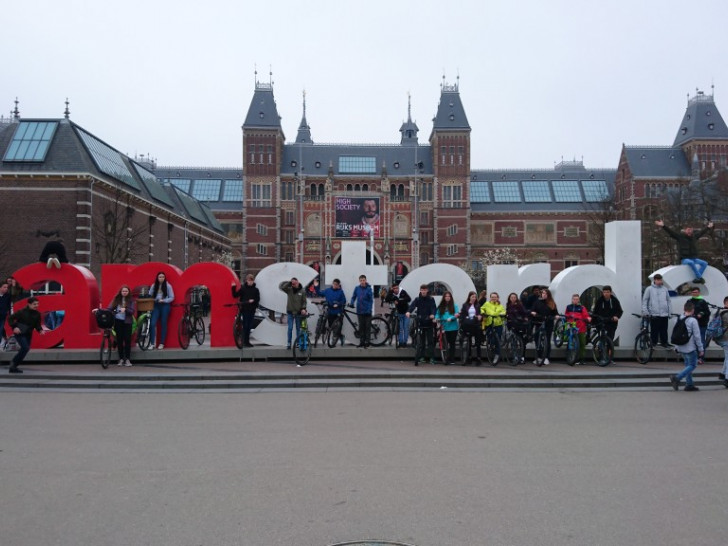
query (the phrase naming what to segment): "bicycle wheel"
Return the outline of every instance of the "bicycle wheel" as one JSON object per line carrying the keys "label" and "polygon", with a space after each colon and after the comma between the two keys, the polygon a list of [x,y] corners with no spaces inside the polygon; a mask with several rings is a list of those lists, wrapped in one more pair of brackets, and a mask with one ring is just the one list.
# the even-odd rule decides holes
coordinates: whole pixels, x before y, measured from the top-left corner
{"label": "bicycle wheel", "polygon": [[198,345],[202,345],[204,343],[206,334],[205,328],[205,324],[203,319],[198,317],[199,318],[194,319],[194,337]]}
{"label": "bicycle wheel", "polygon": [[146,351],[150,347],[151,343],[150,336],[150,318],[149,314],[144,314],[140,319],[138,323],[137,332],[137,345],[142,351]]}
{"label": "bicycle wheel", "polygon": [[293,346],[293,353],[294,359],[299,366],[305,365],[309,362],[312,352],[312,348],[308,331],[305,330],[300,332]]}
{"label": "bicycle wheel", "polygon": [[112,346],[112,342],[110,334],[106,332],[103,337],[100,349],[100,361],[101,365],[105,370],[109,366],[111,358]]}
{"label": "bicycle wheel", "polygon": [[599,336],[594,340],[593,347],[593,356],[597,365],[603,367],[608,365],[612,362],[614,349],[612,340],[607,336]]}
{"label": "bicycle wheel", "polygon": [[244,345],[243,332],[243,324],[241,316],[237,315],[235,318],[233,325],[233,335],[235,343],[238,349],[243,349]]}
{"label": "bicycle wheel", "polygon": [[512,333],[510,333],[507,339],[504,352],[509,365],[516,365],[520,362],[521,356],[523,353],[523,341],[521,337]]}
{"label": "bicycle wheel", "polygon": [[322,340],[322,344],[324,343],[323,336],[325,328],[325,324],[326,318],[323,314],[319,316],[317,322],[315,332],[313,344],[316,348],[320,339]]}
{"label": "bicycle wheel", "polygon": [[566,334],[565,325],[564,319],[560,319],[555,320],[554,327],[552,337],[553,343],[555,347],[560,348],[564,342],[567,336]]}
{"label": "bicycle wheel", "polygon": [[189,346],[190,340],[190,332],[191,328],[189,320],[185,316],[180,321],[178,327],[178,340],[181,348],[186,350]]}
{"label": "bicycle wheel", "polygon": [[399,321],[399,317],[395,316],[390,328],[390,333],[394,341],[395,349],[397,349],[400,347],[399,334],[400,330]]}
{"label": "bicycle wheel", "polygon": [[570,332],[567,336],[566,362],[569,366],[574,366],[577,360],[579,349],[579,341],[576,333]]}
{"label": "bicycle wheel", "polygon": [[448,361],[449,346],[447,338],[443,330],[438,333],[438,345],[442,361],[445,365]]}
{"label": "bicycle wheel", "polygon": [[423,343],[422,333],[417,327],[412,334],[412,344],[415,350],[414,353],[414,362],[416,366],[417,366],[423,354],[423,350],[422,341]]}
{"label": "bicycle wheel", "polygon": [[373,346],[381,346],[385,344],[390,335],[389,326],[385,319],[381,317],[372,317],[370,324],[370,344]]}
{"label": "bicycle wheel", "polygon": [[485,338],[484,348],[485,352],[485,356],[490,365],[495,366],[498,364],[495,360],[496,352],[495,338],[494,340],[495,333],[486,333]]}
{"label": "bicycle wheel", "polygon": [[340,315],[335,319],[330,328],[330,332],[328,337],[327,344],[329,348],[334,348],[341,338],[341,334],[343,326],[343,317]]}
{"label": "bicycle wheel", "polygon": [[637,361],[641,364],[646,364],[651,360],[653,352],[653,346],[650,338],[648,332],[642,332],[636,336],[635,341],[634,355]]}
{"label": "bicycle wheel", "polygon": [[548,339],[548,335],[544,327],[540,327],[536,334],[535,341],[536,356],[537,360],[542,362],[545,358]]}

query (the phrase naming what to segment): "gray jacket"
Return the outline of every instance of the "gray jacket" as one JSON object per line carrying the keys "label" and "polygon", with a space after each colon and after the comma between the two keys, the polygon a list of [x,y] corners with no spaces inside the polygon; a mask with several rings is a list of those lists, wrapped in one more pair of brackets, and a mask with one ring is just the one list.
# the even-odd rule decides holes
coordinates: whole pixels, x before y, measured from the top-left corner
{"label": "gray jacket", "polygon": [[646,289],[643,295],[642,302],[642,314],[645,315],[664,317],[670,316],[671,312],[671,299],[667,288],[663,285],[658,286],[654,283]]}
{"label": "gray jacket", "polygon": [[[699,325],[697,319],[691,315],[686,320],[685,324],[690,334],[690,338],[687,344],[681,345],[677,345],[676,348],[679,353],[689,353],[695,351],[701,354],[704,350],[702,342]],[[681,317],[685,317],[684,313]]]}

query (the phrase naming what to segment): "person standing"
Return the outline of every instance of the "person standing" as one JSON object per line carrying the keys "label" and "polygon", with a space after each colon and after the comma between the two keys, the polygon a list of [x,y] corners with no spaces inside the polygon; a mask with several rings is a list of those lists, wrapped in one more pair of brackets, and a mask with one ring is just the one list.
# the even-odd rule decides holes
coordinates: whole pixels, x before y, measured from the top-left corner
{"label": "person standing", "polygon": [[722,372],[718,374],[719,380],[723,381],[724,386],[728,389],[728,381],[727,377],[728,373],[728,297],[725,297],[723,301],[723,309],[719,311],[723,332],[721,336],[713,339],[714,341],[720,345],[724,351],[724,360]]}
{"label": "person standing", "polygon": [[409,319],[407,315],[411,298],[407,292],[400,288],[399,284],[394,284],[386,295],[385,302],[393,304],[396,311],[399,325],[398,342],[400,347],[406,347],[409,336]]}
{"label": "person standing", "polygon": [[587,324],[591,319],[585,307],[580,302],[580,298],[579,294],[573,294],[571,303],[566,308],[565,313],[566,321],[575,323],[577,328],[579,345],[578,360],[576,364],[580,365],[584,365],[584,355],[586,346],[587,328]]}
{"label": "person standing", "polygon": [[[114,314],[114,330],[116,338],[119,358],[118,366],[133,366],[130,360],[132,332],[135,312],[135,304],[131,294],[131,290],[127,285],[123,285],[109,305],[106,309]],[[99,309],[94,309],[95,314]]]}
{"label": "person standing", "polygon": [[594,308],[593,315],[599,317],[603,320],[607,334],[613,342],[619,320],[623,314],[623,310],[619,301],[612,293],[612,289],[610,285],[604,285],[602,289],[602,296],[599,297]]}
{"label": "person standing", "polygon": [[[475,291],[468,292],[467,298],[460,311],[460,320],[464,335],[473,338],[476,349],[476,353],[475,366],[480,366],[482,362],[481,357],[482,333],[483,335],[482,324],[481,306],[478,303],[478,297]],[[471,355],[469,353],[462,365],[466,366],[470,364]]]}
{"label": "person standing", "polygon": [[525,344],[528,327],[528,312],[516,293],[510,293],[506,305],[506,319],[508,327],[514,334],[519,336],[522,340],[522,353],[518,358],[519,363],[522,364],[525,362]]}
{"label": "person standing", "polygon": [[255,278],[252,274],[248,274],[245,281],[238,290],[233,282],[231,288],[232,297],[238,298],[243,322],[243,347],[249,347],[253,346],[250,342],[250,331],[251,333],[255,313],[260,301],[260,293],[254,282]]}
{"label": "person standing", "polygon": [[458,322],[459,315],[457,305],[454,303],[452,294],[449,290],[444,293],[435,315],[435,319],[440,321],[447,340],[448,348],[447,358],[445,364],[448,365],[454,364],[457,335],[459,327]]}
{"label": "person standing", "polygon": [[428,360],[431,364],[435,364],[434,357],[434,322],[436,311],[436,304],[434,299],[429,294],[428,286],[425,283],[420,286],[419,294],[410,304],[408,309],[407,316],[410,317],[412,312],[416,312],[416,317],[418,327],[422,333],[423,341],[423,352],[419,362],[415,362],[415,365]]}
{"label": "person standing", "polygon": [[534,304],[530,312],[534,319],[534,323],[538,328],[542,323],[545,328],[546,336],[544,354],[543,360],[537,358],[534,363],[539,366],[550,364],[551,341],[554,325],[554,318],[558,315],[558,311],[550,290],[543,288],[540,293],[540,297]]}
{"label": "person standing", "polygon": [[678,254],[681,264],[690,266],[696,276],[693,282],[700,284],[704,283],[702,276],[708,264],[703,260],[698,258],[698,240],[713,227],[713,222],[709,222],[706,227],[696,233],[692,227],[686,227],[678,232],[666,226],[662,220],[656,220],[655,224],[663,229],[669,236],[677,241],[677,246]]}
{"label": "person standing", "polygon": [[705,348],[706,335],[707,327],[710,320],[710,308],[706,300],[701,296],[701,292],[699,286],[693,286],[691,289],[691,299],[688,301],[692,301],[694,306],[694,317],[697,319],[700,331],[701,340]]}
{"label": "person standing", "polygon": [[659,344],[666,348],[672,348],[668,341],[668,323],[671,312],[671,299],[661,274],[658,273],[653,276],[653,283],[645,290],[642,300],[642,315],[650,317],[650,325],[651,339],[653,346],[657,346],[659,338]]}
{"label": "person standing", "polygon": [[680,373],[670,376],[670,380],[673,390],[677,391],[680,383],[684,378],[686,382],[685,391],[698,391],[699,389],[693,383],[692,373],[698,365],[703,363],[704,348],[700,336],[700,332],[697,320],[694,316],[694,303],[689,300],[684,303],[684,311],[679,320],[685,320],[685,325],[689,333],[689,339],[685,344],[677,345],[676,348],[681,355],[685,364],[685,368]]}
{"label": "person standing", "polygon": [[373,289],[368,283],[365,275],[360,275],[359,280],[359,285],[355,288],[350,302],[350,306],[355,307],[360,331],[360,340],[359,347],[368,347],[370,344],[370,329],[373,304],[374,302]]}
{"label": "person standing", "polygon": [[7,339],[5,328],[6,320],[11,311],[11,298],[9,290],[9,286],[7,282],[2,282],[0,285],[0,349],[4,349]]}
{"label": "person standing", "polygon": [[154,305],[151,316],[150,325],[150,348],[155,349],[156,329],[158,323],[160,323],[160,335],[159,342],[156,348],[160,350],[164,348],[164,343],[166,339],[168,321],[171,309],[171,304],[174,299],[174,291],[171,285],[167,282],[165,273],[159,272],[154,283],[150,288],[150,294],[154,301]]}
{"label": "person standing", "polygon": [[302,317],[308,315],[306,310],[307,302],[306,292],[298,279],[294,277],[289,281],[285,281],[279,284],[279,289],[284,292],[287,296],[286,313],[287,311],[287,345],[286,349],[290,351],[292,344],[292,335],[294,323],[296,327],[296,338],[299,334],[301,329],[301,323]]}
{"label": "person standing", "polygon": [[7,282],[9,286],[9,291],[11,299],[11,304],[15,303],[22,298],[24,293],[24,289],[13,276],[7,277]]}
{"label": "person standing", "polygon": [[491,340],[493,338],[495,345],[495,356],[492,364],[495,365],[499,362],[501,350],[501,339],[506,312],[499,299],[498,293],[494,292],[490,294],[490,299],[481,306],[481,313],[484,317],[484,324],[487,335],[492,328]]}
{"label": "person standing", "polygon": [[30,297],[27,301],[27,306],[13,314],[9,318],[9,322],[16,340],[20,348],[18,352],[12,360],[9,369],[9,373],[14,374],[21,374],[24,372],[17,367],[24,359],[30,350],[33,330],[38,331],[42,336],[43,332],[41,323],[42,317],[38,310],[39,306],[39,300],[35,297]]}
{"label": "person standing", "polygon": [[[339,279],[335,278],[332,282],[331,286],[322,291],[317,291],[317,295],[324,297],[327,303],[327,323],[330,328],[334,322],[341,314],[346,306],[347,301]],[[345,342],[343,334],[338,338],[342,347]]]}

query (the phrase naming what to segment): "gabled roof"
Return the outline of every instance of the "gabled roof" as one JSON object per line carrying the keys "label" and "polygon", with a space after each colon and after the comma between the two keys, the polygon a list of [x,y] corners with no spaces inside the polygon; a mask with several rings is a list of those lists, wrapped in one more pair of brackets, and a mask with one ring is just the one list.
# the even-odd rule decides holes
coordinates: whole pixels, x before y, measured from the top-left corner
{"label": "gabled roof", "polygon": [[690,99],[675,139],[673,146],[681,146],[690,140],[728,140],[728,128],[716,106],[712,95],[705,95],[702,91],[698,91],[696,95]]}
{"label": "gabled roof", "polygon": [[281,120],[274,97],[272,84],[268,84],[257,82],[255,90],[243,127],[245,129],[261,128],[268,129],[281,129]]}
{"label": "gabled roof", "polygon": [[665,146],[624,146],[623,150],[631,172],[634,178],[647,178],[651,179],[662,178],[685,178],[691,176],[691,165],[681,148]]}

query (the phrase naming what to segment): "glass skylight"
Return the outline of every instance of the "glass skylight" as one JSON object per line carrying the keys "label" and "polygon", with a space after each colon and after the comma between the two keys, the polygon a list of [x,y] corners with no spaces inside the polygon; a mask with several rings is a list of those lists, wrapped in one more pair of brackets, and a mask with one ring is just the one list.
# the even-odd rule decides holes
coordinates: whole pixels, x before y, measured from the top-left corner
{"label": "glass skylight", "polygon": [[163,203],[171,207],[174,207],[174,203],[162,186],[154,174],[143,167],[135,163],[133,163],[138,175],[142,180],[149,193],[154,199]]}
{"label": "glass skylight", "polygon": [[551,202],[552,200],[548,182],[544,180],[542,181],[522,181],[522,185],[525,202]]}
{"label": "glass skylight", "polygon": [[493,182],[493,192],[494,202],[521,202],[521,197],[517,181],[506,181],[504,182]]}
{"label": "glass skylight", "polygon": [[37,121],[25,121],[19,123],[12,140],[5,154],[4,161],[15,161],[40,162],[44,161],[53,136],[58,125],[58,122],[52,121],[47,122]]}
{"label": "glass skylight", "polygon": [[191,195],[195,198],[201,201],[219,201],[221,185],[222,181],[219,179],[195,179],[192,188]]}
{"label": "glass skylight", "polygon": [[97,167],[100,171],[137,190],[141,190],[140,186],[129,170],[124,162],[121,154],[85,131],[77,128],[78,133],[91,155]]}
{"label": "glass skylight", "polygon": [[475,181],[470,183],[470,199],[472,203],[486,203],[490,202],[490,191],[489,187],[488,182],[479,181]]}
{"label": "glass skylight", "polygon": [[599,202],[607,200],[609,198],[609,194],[605,180],[587,180],[581,182],[585,197],[586,202]]}
{"label": "glass skylight", "polygon": [[344,174],[376,174],[376,157],[363,157],[341,156],[339,158],[339,173]]}
{"label": "glass skylight", "polygon": [[243,187],[242,180],[232,179],[226,179],[224,187],[222,201],[234,201],[243,202]]}
{"label": "glass skylight", "polygon": [[552,185],[556,202],[581,202],[582,200],[581,194],[579,187],[578,181],[574,180],[558,180],[552,181]]}

